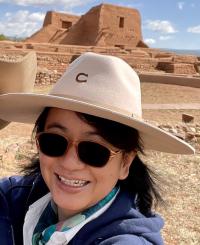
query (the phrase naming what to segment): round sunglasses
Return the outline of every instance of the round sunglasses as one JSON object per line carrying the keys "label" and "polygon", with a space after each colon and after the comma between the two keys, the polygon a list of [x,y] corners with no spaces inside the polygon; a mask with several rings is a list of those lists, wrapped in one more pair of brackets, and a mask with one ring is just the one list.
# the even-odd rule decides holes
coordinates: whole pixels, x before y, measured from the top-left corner
{"label": "round sunglasses", "polygon": [[108,161],[114,156],[119,153],[123,151],[121,150],[114,151],[103,145],[96,142],[83,140],[85,141],[71,141],[67,138],[62,135],[56,133],[46,132],[41,132],[36,135],[36,141],[39,148],[42,153],[50,157],[60,157],[64,155],[67,151],[68,147],[71,145],[75,145],[78,158],[84,163],[94,167],[101,167],[105,166]]}

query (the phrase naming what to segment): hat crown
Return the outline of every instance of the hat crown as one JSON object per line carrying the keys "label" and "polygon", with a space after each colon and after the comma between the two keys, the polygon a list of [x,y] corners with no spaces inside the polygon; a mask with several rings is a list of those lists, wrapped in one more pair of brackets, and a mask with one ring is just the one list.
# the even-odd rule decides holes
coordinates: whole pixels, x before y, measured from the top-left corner
{"label": "hat crown", "polygon": [[135,72],[125,61],[113,56],[106,56],[89,52],[82,55],[71,63],[65,73],[50,92],[51,95],[60,96],[73,99],[77,99],[80,101],[93,104],[116,112],[119,112],[127,116],[142,118],[141,100],[140,83],[138,75]]}

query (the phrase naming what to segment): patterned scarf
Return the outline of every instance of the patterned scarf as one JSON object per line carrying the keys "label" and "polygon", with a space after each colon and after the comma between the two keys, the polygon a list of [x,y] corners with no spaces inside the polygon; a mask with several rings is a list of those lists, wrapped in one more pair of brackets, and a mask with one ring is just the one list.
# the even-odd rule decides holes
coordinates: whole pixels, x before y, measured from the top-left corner
{"label": "patterned scarf", "polygon": [[92,215],[102,208],[110,201],[115,197],[119,189],[119,187],[114,187],[112,191],[103,199],[100,201],[95,205],[89,208],[81,213],[75,215],[64,221],[62,221],[58,222],[58,217],[57,213],[52,206],[52,202],[49,202],[42,214],[37,224],[33,233],[32,242],[33,245],[42,245],[47,244],[54,232],[66,232],[78,225],[87,219]]}

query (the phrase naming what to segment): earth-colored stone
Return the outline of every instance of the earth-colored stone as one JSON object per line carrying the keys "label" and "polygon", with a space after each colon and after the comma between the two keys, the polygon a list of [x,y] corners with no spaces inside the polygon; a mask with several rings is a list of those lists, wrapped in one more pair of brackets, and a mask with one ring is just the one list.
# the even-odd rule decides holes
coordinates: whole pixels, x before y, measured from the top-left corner
{"label": "earth-colored stone", "polygon": [[194,117],[190,115],[186,114],[182,114],[182,121],[186,123],[190,122],[194,122]]}

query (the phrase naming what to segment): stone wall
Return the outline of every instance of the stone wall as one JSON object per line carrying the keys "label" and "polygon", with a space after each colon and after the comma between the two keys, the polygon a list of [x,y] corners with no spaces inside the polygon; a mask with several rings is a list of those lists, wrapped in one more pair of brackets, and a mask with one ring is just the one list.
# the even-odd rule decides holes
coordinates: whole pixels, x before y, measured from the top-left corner
{"label": "stone wall", "polygon": [[38,85],[50,85],[56,83],[58,80],[62,75],[63,74],[56,71],[50,71],[40,70],[37,72],[35,84]]}
{"label": "stone wall", "polygon": [[34,86],[37,70],[37,59],[36,52],[32,51],[31,51],[24,55],[10,56],[3,54],[5,55],[0,55],[0,93],[13,92],[25,92],[32,91]]}
{"label": "stone wall", "polygon": [[159,60],[154,58],[150,58],[147,54],[146,57],[141,57],[140,52],[139,54],[138,52],[139,56],[136,56],[136,53],[133,53],[133,55],[117,55],[124,60],[132,67],[137,71],[141,71],[146,72],[144,71],[152,72],[156,71],[158,64]]}
{"label": "stone wall", "polygon": [[66,54],[59,55],[55,53],[50,54],[46,53],[42,53],[38,54],[38,66],[40,69],[44,69],[44,68],[48,71],[54,71],[62,73],[66,70],[69,64],[70,63],[73,56],[74,55],[64,55]]}
{"label": "stone wall", "polygon": [[195,69],[194,64],[178,63],[177,64],[175,63],[173,64],[171,64],[171,68],[169,65],[169,69],[170,68],[172,69],[170,71],[166,71],[168,72],[176,74],[186,74],[195,75],[197,73]]}
{"label": "stone wall", "polygon": [[[174,54],[176,53],[163,52],[157,49],[138,48],[129,46],[128,48],[122,49],[118,47],[109,47],[87,46],[67,45],[51,44],[16,42],[0,42],[0,56],[8,59],[12,59],[16,56],[24,55],[32,50],[36,51],[37,57],[38,68],[45,72],[52,71],[55,73],[63,73],[67,68],[70,62],[86,51],[118,56],[123,59],[131,65],[138,73],[146,76],[153,82],[159,82],[170,83],[168,75],[176,80],[171,83],[175,84],[179,79],[179,85],[181,85],[183,79],[195,79],[195,84],[199,83],[200,75],[200,62],[198,57],[180,55]],[[177,63],[175,62],[186,60],[189,63]],[[188,82],[189,86],[194,83],[189,81]],[[187,80],[183,83],[187,85]],[[149,76],[153,76],[150,79]],[[158,80],[158,76],[161,76]]]}
{"label": "stone wall", "polygon": [[10,55],[5,53],[3,54],[0,53],[0,60],[3,60],[9,62],[14,62],[20,59],[25,55],[22,54],[18,54]]}
{"label": "stone wall", "polygon": [[186,55],[188,56],[184,55],[177,55],[173,57],[172,61],[175,63],[186,63],[193,64],[197,62],[198,62],[198,60],[197,56],[191,55]]}
{"label": "stone wall", "polygon": [[[197,74],[197,72],[195,68],[195,63],[178,63],[162,61],[160,62],[159,60],[157,68],[166,72],[166,73],[183,74],[189,74],[193,75]],[[183,57],[179,57],[182,58],[183,60]],[[186,58],[187,60],[187,57]]]}

